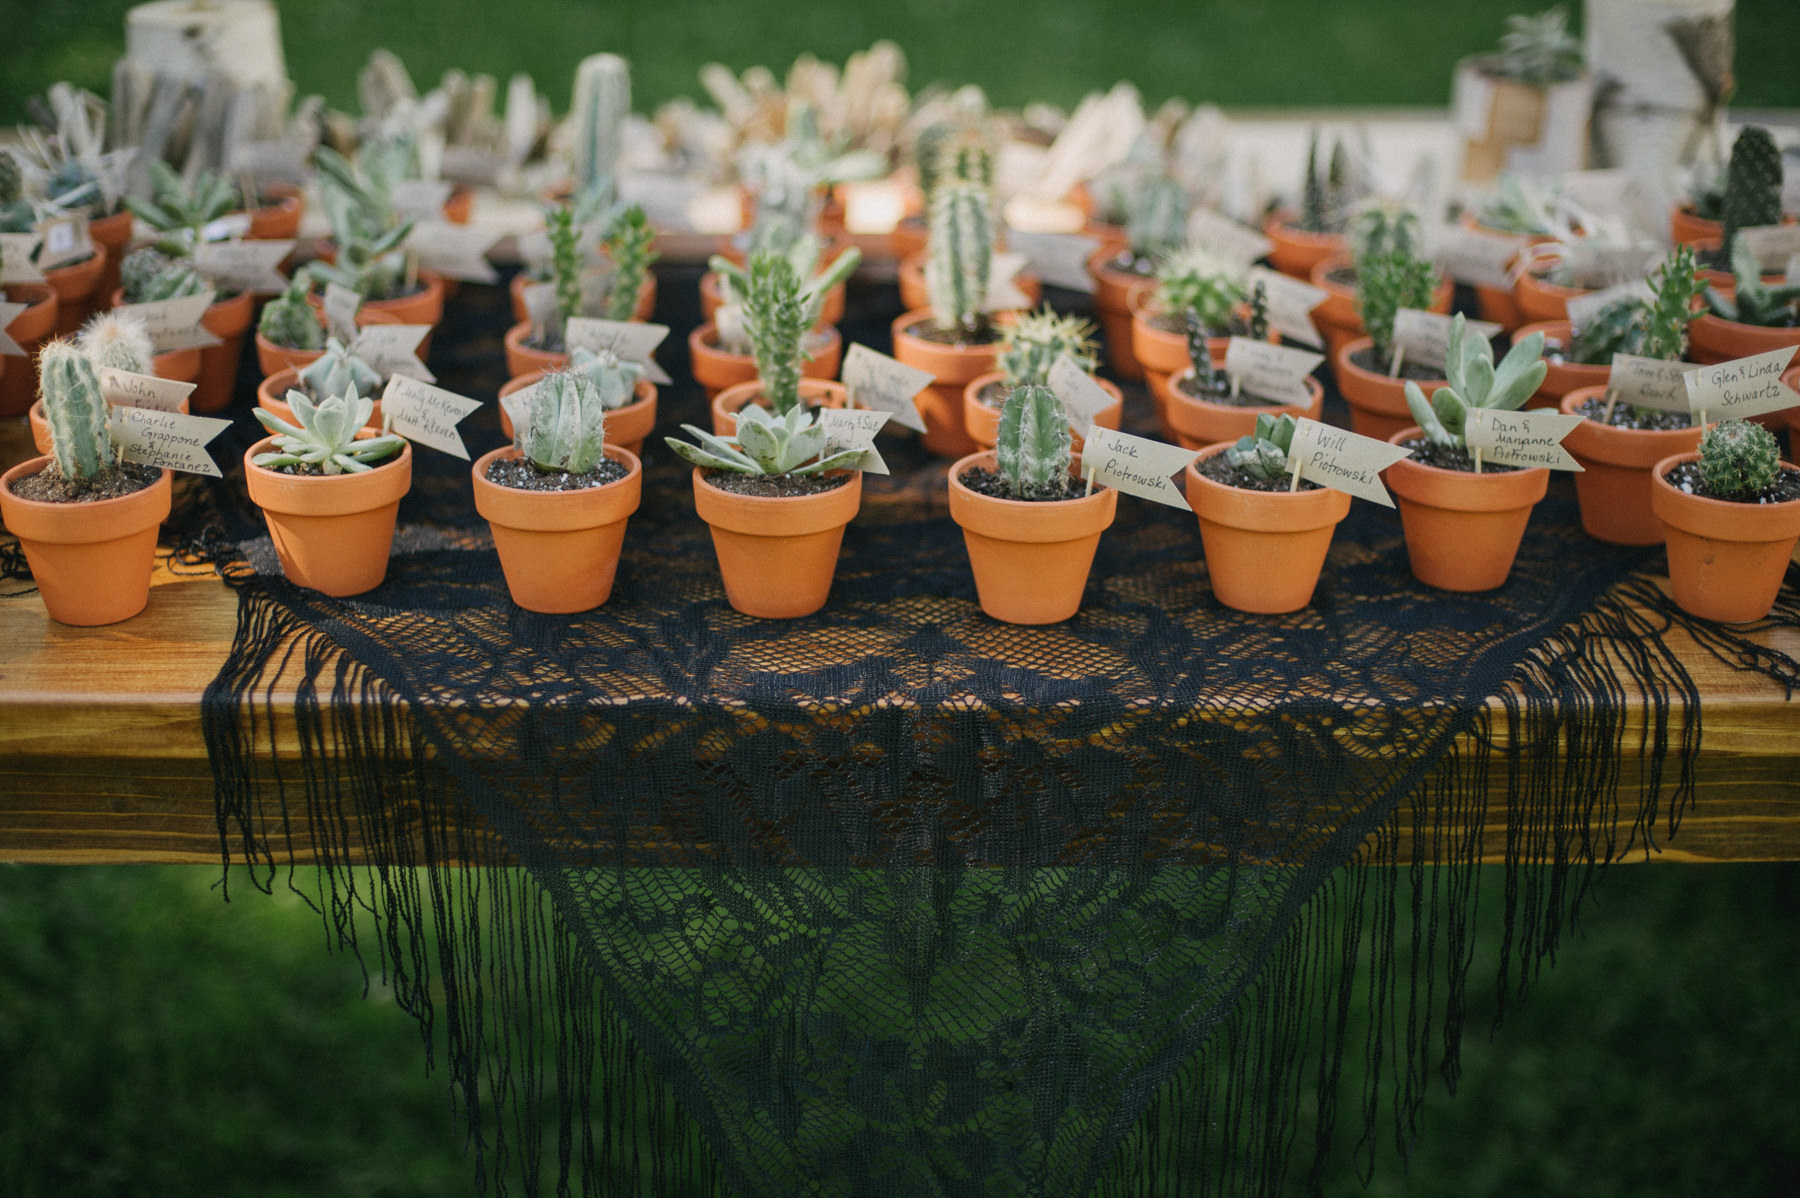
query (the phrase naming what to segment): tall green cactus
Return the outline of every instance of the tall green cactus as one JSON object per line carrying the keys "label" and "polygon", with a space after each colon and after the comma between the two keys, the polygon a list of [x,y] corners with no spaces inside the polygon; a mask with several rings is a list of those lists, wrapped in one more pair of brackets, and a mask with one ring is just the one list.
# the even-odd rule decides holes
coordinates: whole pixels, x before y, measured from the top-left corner
{"label": "tall green cactus", "polygon": [[533,392],[528,417],[518,428],[514,444],[540,470],[584,474],[596,468],[604,458],[604,406],[600,389],[587,375],[570,371],[551,372]]}
{"label": "tall green cactus", "polygon": [[613,262],[615,273],[605,301],[604,314],[607,320],[626,321],[632,318],[647,280],[649,268],[660,256],[651,249],[655,234],[642,206],[632,205],[617,212],[609,223],[602,239],[602,247]]}
{"label": "tall green cactus", "polygon": [[984,337],[988,330],[986,301],[992,261],[994,233],[990,200],[985,188],[972,183],[948,182],[940,186],[931,215],[927,280],[933,319],[938,328],[972,338]]}
{"label": "tall green cactus", "polygon": [[139,374],[148,374],[152,371],[153,343],[142,320],[110,310],[92,317],[77,335],[76,345],[96,368],[108,368]]}
{"label": "tall green cactus", "polygon": [[1176,250],[1185,239],[1190,200],[1186,190],[1172,175],[1158,170],[1143,177],[1132,192],[1127,212],[1126,235],[1132,254],[1141,261],[1148,261]]}
{"label": "tall green cactus", "polygon": [[1190,309],[1186,315],[1186,340],[1188,352],[1194,375],[1195,393],[1203,395],[1218,394],[1225,389],[1225,379],[1222,371],[1215,365],[1209,343],[1209,327],[1199,312]]}
{"label": "tall green cactus", "polygon": [[799,388],[804,337],[811,324],[802,295],[802,284],[786,256],[760,253],[751,259],[747,289],[743,303],[744,326],[751,342],[764,394],[775,414],[784,414],[800,404]]}
{"label": "tall green cactus", "polygon": [[258,331],[272,344],[294,350],[317,350],[324,348],[325,330],[319,317],[306,298],[310,288],[306,277],[296,276],[282,294],[265,305],[259,320]]}
{"label": "tall green cactus", "polygon": [[71,483],[81,484],[116,462],[116,454],[107,427],[108,405],[102,394],[95,366],[70,339],[58,339],[42,347],[39,358],[40,393],[51,437],[53,458],[60,474]]}
{"label": "tall green cactus", "polygon": [[585,57],[578,65],[571,107],[573,126],[573,182],[577,192],[603,195],[609,204],[616,195],[623,148],[625,122],[631,107],[630,70],[627,60],[608,52]]}
{"label": "tall green cactus", "polygon": [[998,471],[1013,499],[1024,499],[1058,492],[1067,480],[1071,457],[1071,435],[1068,416],[1060,400],[1048,387],[1027,383],[1011,392],[1002,410],[997,433],[996,452]]}
{"label": "tall green cactus", "polygon": [[1728,167],[1722,226],[1722,255],[1728,257],[1739,229],[1778,224],[1781,218],[1781,196],[1783,170],[1780,153],[1768,129],[1752,125],[1743,128],[1734,142]]}
{"label": "tall green cactus", "polygon": [[1437,269],[1429,260],[1414,256],[1405,249],[1370,255],[1358,265],[1356,296],[1357,311],[1379,355],[1384,359],[1390,356],[1396,314],[1402,308],[1425,310],[1430,303],[1438,281]]}

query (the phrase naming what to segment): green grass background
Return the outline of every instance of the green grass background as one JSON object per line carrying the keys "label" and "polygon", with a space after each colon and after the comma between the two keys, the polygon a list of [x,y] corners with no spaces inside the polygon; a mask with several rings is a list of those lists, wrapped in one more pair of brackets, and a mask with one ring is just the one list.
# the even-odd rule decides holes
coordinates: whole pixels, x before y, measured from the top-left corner
{"label": "green grass background", "polygon": [[[698,95],[697,68],[714,59],[739,69],[761,62],[781,72],[804,50],[836,63],[881,37],[896,40],[909,54],[912,85],[979,83],[1003,106],[1044,99],[1069,106],[1087,91],[1129,78],[1152,104],[1170,96],[1234,107],[1346,105],[1445,105],[1456,58],[1493,47],[1508,13],[1537,7],[1489,0],[1279,0],[1258,4],[1216,0],[897,0],[886,3],[745,3],[740,0],[585,3],[550,0],[444,0],[425,9],[342,0],[283,0],[280,7],[290,73],[300,88],[351,109],[355,75],[376,45],[398,52],[423,87],[451,66],[505,76],[530,71],[559,113],[566,109],[574,65],[585,54],[610,49],[633,61],[635,104],[642,111],[677,95]],[[0,26],[0,122],[20,119],[24,100],[57,79],[69,78],[106,92],[130,0],[87,0],[79,6],[9,0]],[[1738,0],[1738,107],[1800,107],[1800,5],[1791,0]]]}

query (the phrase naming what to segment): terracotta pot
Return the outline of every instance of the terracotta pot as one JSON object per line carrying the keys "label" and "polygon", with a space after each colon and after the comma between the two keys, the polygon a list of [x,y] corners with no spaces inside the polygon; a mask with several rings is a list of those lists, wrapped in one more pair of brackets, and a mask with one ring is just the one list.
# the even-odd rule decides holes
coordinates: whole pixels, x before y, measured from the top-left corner
{"label": "terracotta pot", "polygon": [[[656,385],[641,378],[635,386],[633,402],[604,414],[604,439],[608,445],[616,445],[635,455],[640,455],[643,442],[654,429],[657,411],[658,391]],[[540,381],[546,372],[532,372],[510,379],[500,390],[499,397],[503,399]],[[499,410],[502,433],[510,442],[515,436],[515,427],[503,403]]]}
{"label": "terracotta pot", "polygon": [[1198,517],[1207,569],[1216,598],[1228,607],[1253,613],[1274,614],[1296,611],[1310,603],[1336,527],[1349,512],[1350,495],[1333,490],[1262,492],[1226,486],[1204,476],[1196,466],[1231,447],[1220,443],[1206,449],[1185,471],[1186,498]]}
{"label": "terracotta pot", "polygon": [[0,519],[19,540],[49,616],[60,623],[79,626],[105,625],[133,617],[145,608],[160,524],[171,511],[171,473],[165,469],[154,484],[130,495],[89,503],[67,504],[30,501],[12,493],[11,483],[50,466],[50,457],[31,458],[0,475]]}
{"label": "terracotta pot", "polygon": [[1265,405],[1248,407],[1222,404],[1193,397],[1184,390],[1180,383],[1193,375],[1190,367],[1171,379],[1168,419],[1177,443],[1187,449],[1204,448],[1220,442],[1235,443],[1239,438],[1253,433],[1258,415],[1264,413],[1274,416],[1285,414],[1319,420],[1322,414],[1323,385],[1310,375],[1305,381],[1312,400],[1304,407]]}
{"label": "terracotta pot", "polygon": [[[28,422],[34,447],[38,453],[47,455],[52,452],[52,445],[50,429],[42,399],[37,399],[28,408]],[[182,414],[189,414],[191,409],[189,398],[182,398],[177,410]]]}
{"label": "terracotta pot", "polygon": [[[1610,364],[1592,365],[1554,361],[1547,358],[1545,378],[1526,407],[1554,407],[1566,396],[1577,389],[1604,388],[1610,377]],[[1572,338],[1572,326],[1565,320],[1544,322],[1520,326],[1511,335],[1515,343],[1537,333],[1544,334],[1547,349],[1553,343],[1567,348]]]}
{"label": "terracotta pot", "polygon": [[[1404,459],[1387,468],[1384,479],[1399,508],[1412,572],[1423,583],[1446,591],[1471,592],[1491,590],[1505,584],[1534,505],[1547,494],[1549,470],[1542,468],[1478,474],[1440,469]],[[1386,438],[1395,445],[1421,435],[1415,425]]]}
{"label": "terracotta pot", "polygon": [[964,426],[962,393],[969,381],[996,368],[1002,343],[998,338],[986,345],[950,345],[928,340],[911,331],[916,327],[931,327],[932,315],[928,309],[908,311],[893,321],[891,328],[895,359],[903,363],[932,373],[935,380],[914,398],[927,430],[921,439],[926,449],[941,456],[963,456],[979,448]]}
{"label": "terracotta pot", "polygon": [[119,287],[121,266],[134,232],[134,215],[128,210],[122,210],[109,216],[89,220],[89,236],[95,244],[106,248],[107,256],[101,278],[93,296],[93,308],[85,315],[90,316],[98,309],[103,297],[108,296]]}
{"label": "terracotta pot", "polygon": [[58,295],[57,335],[69,335],[78,331],[83,323],[97,310],[102,298],[108,293],[100,291],[110,256],[104,246],[96,242],[93,255],[84,261],[44,271],[44,280]]}
{"label": "terracotta pot", "polygon": [[1268,256],[1272,266],[1282,273],[1304,280],[1309,278],[1313,268],[1323,259],[1348,252],[1348,238],[1342,234],[1314,234],[1297,229],[1290,224],[1295,214],[1289,210],[1278,210],[1265,217],[1262,232],[1275,244]]}
{"label": "terracotta pot", "polygon": [[198,346],[156,353],[152,358],[152,374],[157,377],[182,382],[196,382],[199,376],[201,361],[201,351]]}
{"label": "terracotta pot", "polygon": [[[1050,624],[1071,618],[1078,610],[1102,532],[1114,522],[1118,492],[1098,487],[1092,494],[1063,501],[1032,502],[993,498],[968,489],[960,481],[962,474],[973,467],[996,469],[996,455],[990,450],[966,456],[952,465],[948,477],[950,514],[963,531],[982,611],[992,618],[1015,624]],[[1071,460],[1071,477],[1081,477],[1079,456]]]}
{"label": "terracotta pot", "polygon": [[[1373,349],[1373,341],[1367,337],[1362,337],[1341,347],[1332,360],[1339,390],[1351,410],[1351,430],[1361,435],[1385,439],[1414,423],[1405,395],[1405,381],[1366,369],[1353,361],[1353,356],[1364,349]],[[1447,385],[1446,379],[1415,380],[1428,399],[1438,387]]]}
{"label": "terracotta pot", "polygon": [[302,189],[295,185],[282,183],[266,183],[259,187],[262,197],[275,201],[247,211],[251,222],[246,238],[256,240],[283,240],[297,238],[304,210],[304,198]]}
{"label": "terracotta pot", "polygon": [[[996,442],[1001,410],[980,400],[981,392],[991,384],[1001,382],[1005,377],[1002,371],[993,371],[971,380],[964,388],[964,425],[971,438],[985,449],[992,449]],[[1094,423],[1104,428],[1117,431],[1121,425],[1123,410],[1123,396],[1117,385],[1108,380],[1090,375],[1093,380],[1112,397],[1113,402],[1096,415]],[[1071,432],[1071,452],[1080,453],[1084,444],[1084,436]]]}
{"label": "terracotta pot", "polygon": [[1709,313],[1693,319],[1689,325],[1690,359],[1697,364],[1713,364],[1800,345],[1800,327],[1778,328],[1761,327],[1723,319]]}
{"label": "terracotta pot", "polygon": [[[717,436],[728,437],[736,433],[737,411],[752,403],[767,407],[760,379],[754,378],[725,389],[712,399],[710,406],[712,432]],[[848,405],[848,391],[843,384],[827,380],[815,380],[803,378],[800,385],[801,401],[809,407],[842,409]]]}
{"label": "terracotta pot", "polygon": [[535,348],[525,344],[533,331],[530,322],[522,322],[509,327],[503,338],[505,361],[509,376],[516,376],[535,371],[542,372],[561,369],[568,365],[569,355],[566,351],[551,351]]}
{"label": "terracotta pot", "polygon": [[[299,368],[290,367],[265,377],[258,386],[257,397],[258,405],[291,424],[295,419],[291,408],[283,399],[290,389],[300,389]],[[382,406],[380,398],[374,398],[371,417],[364,427],[371,430],[380,431],[382,418]]]}
{"label": "terracotta pot", "polygon": [[[1800,407],[1789,407],[1773,414],[1782,420],[1789,432],[1787,460],[1794,460],[1800,456]],[[1796,365],[1782,375],[1781,381],[1791,389],[1800,391],[1800,365]]]}
{"label": "terracotta pot", "polygon": [[[258,330],[253,334],[259,367],[265,377],[289,368],[303,369],[321,356],[325,350],[309,350],[291,349],[271,342]],[[375,325],[390,325],[398,322],[387,313],[364,307],[358,310],[356,323],[360,329]]]}
{"label": "terracotta pot", "polygon": [[221,344],[200,348],[200,369],[191,401],[195,411],[202,413],[218,412],[231,404],[233,399],[243,344],[255,316],[254,296],[249,292],[241,292],[234,296],[211,304],[203,315],[202,326],[221,339]]}
{"label": "terracotta pot", "polygon": [[903,217],[890,235],[895,261],[902,261],[914,255],[927,251],[929,244],[929,223],[922,215],[910,214]]}
{"label": "terracotta pot", "polygon": [[851,470],[846,485],[815,495],[788,497],[762,497],[734,494],[710,485],[699,467],[692,472],[696,511],[710,527],[728,601],[739,613],[764,618],[792,618],[816,613],[828,599],[845,527],[861,506],[862,474]]}
{"label": "terracotta pot", "polygon": [[[388,299],[365,301],[359,310],[374,310],[382,313],[398,324],[436,326],[442,319],[446,294],[446,281],[439,275],[429,270],[420,270],[417,275],[422,289],[412,294]],[[417,351],[419,358],[424,359],[428,354],[433,334],[429,332],[422,340]],[[308,296],[308,301],[323,318],[323,296],[316,293]]]}
{"label": "terracotta pot", "polygon": [[[1620,545],[1654,545],[1663,541],[1663,528],[1651,506],[1651,469],[1665,458],[1697,449],[1702,429],[1644,430],[1618,428],[1586,419],[1565,438],[1563,444],[1585,469],[1574,477],[1583,530],[1596,540]],[[1589,398],[1604,398],[1605,386],[1592,386],[1573,390],[1560,400],[1560,411],[1572,415]]]}
{"label": "terracotta pot", "polygon": [[1116,374],[1129,381],[1142,381],[1144,372],[1132,349],[1132,315],[1140,296],[1154,289],[1155,279],[1116,269],[1111,265],[1122,251],[1103,244],[1086,259],[1088,272],[1094,283],[1093,308],[1102,330],[1109,362]]}
{"label": "terracotta pot", "polygon": [[[700,279],[700,304],[703,322],[714,322],[718,308],[723,304],[722,288],[717,272],[707,271]],[[837,284],[827,292],[821,310],[820,323],[834,325],[842,321],[847,301],[847,280]],[[644,315],[637,319],[648,319]]]}
{"label": "terracotta pot", "polygon": [[5,295],[10,302],[29,304],[5,330],[24,352],[24,356],[11,358],[0,373],[0,417],[16,416],[28,409],[37,395],[37,351],[56,331],[59,303],[55,291],[47,284],[15,284],[6,286]]}
{"label": "terracotta pot", "polygon": [[627,467],[627,476],[602,486],[578,491],[534,492],[497,485],[485,477],[490,464],[500,460],[516,460],[522,456],[515,447],[501,447],[482,456],[471,468],[477,513],[489,522],[512,602],[529,611],[560,614],[591,610],[605,603],[612,592],[628,517],[637,510],[641,497],[642,467],[635,453],[608,443],[605,456]]}
{"label": "terracotta pot", "polygon": [[[1354,285],[1335,280],[1332,275],[1353,267],[1349,254],[1338,254],[1317,262],[1308,277],[1312,285],[1326,291],[1327,296],[1311,313],[1315,326],[1326,340],[1328,356],[1334,355],[1341,346],[1366,334],[1357,304]],[[1436,313],[1448,313],[1454,296],[1454,284],[1448,277],[1440,276],[1426,310]]]}
{"label": "terracotta pot", "polygon": [[252,458],[273,448],[273,438],[264,438],[245,452],[244,467],[249,496],[262,510],[287,580],[334,597],[357,595],[376,588],[385,578],[400,499],[409,491],[412,473],[411,444],[404,444],[397,457],[366,472],[323,476],[292,476],[256,466]]}
{"label": "terracotta pot", "polygon": [[1722,222],[1701,217],[1695,213],[1692,202],[1681,202],[1672,207],[1670,213],[1670,236],[1675,243],[1698,246],[1719,244],[1722,238]]}
{"label": "terracotta pot", "polygon": [[1568,320],[1567,303],[1569,299],[1588,294],[1590,289],[1565,286],[1549,282],[1539,274],[1529,270],[1521,270],[1516,277],[1513,294],[1523,320],[1528,323],[1538,323]]}
{"label": "terracotta pot", "polygon": [[[517,323],[529,321],[529,311],[525,302],[525,290],[535,282],[522,271],[514,275],[509,285],[509,291],[513,321]],[[647,272],[644,283],[633,311],[632,320],[648,321],[653,313],[657,298],[657,280],[654,272]]]}
{"label": "terracotta pot", "polygon": [[473,194],[471,189],[460,184],[455,186],[441,207],[443,218],[448,222],[461,225],[469,224],[472,216]]}
{"label": "terracotta pot", "polygon": [[[754,356],[721,349],[718,344],[716,327],[710,322],[692,330],[688,340],[691,370],[710,401],[726,389],[755,379],[757,375]],[[829,380],[835,377],[842,362],[843,350],[842,338],[836,327],[827,325],[815,331],[825,333],[826,340],[801,367],[802,378]]]}
{"label": "terracotta pot", "polygon": [[[1770,614],[1800,534],[1800,501],[1764,505],[1737,503],[1687,494],[1667,483],[1666,474],[1680,464],[1699,459],[1697,451],[1668,456],[1651,468],[1651,504],[1665,528],[1665,543],[1673,597],[1682,610],[1705,619],[1734,623],[1760,619]],[[1800,467],[1784,461],[1782,470],[1800,473]]]}
{"label": "terracotta pot", "polygon": [[[922,249],[899,262],[897,276],[902,307],[908,310],[921,309],[931,306],[924,268],[928,257],[928,249]],[[1035,308],[1042,300],[1042,283],[1030,270],[1022,270],[1013,280],[1014,284],[1028,299],[1027,308]]]}

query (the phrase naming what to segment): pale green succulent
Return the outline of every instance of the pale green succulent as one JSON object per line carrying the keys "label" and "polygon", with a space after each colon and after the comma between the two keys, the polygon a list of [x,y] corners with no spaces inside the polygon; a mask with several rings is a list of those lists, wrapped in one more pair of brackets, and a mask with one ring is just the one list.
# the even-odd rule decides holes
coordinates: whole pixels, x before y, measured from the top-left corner
{"label": "pale green succulent", "polygon": [[351,390],[360,395],[372,395],[384,380],[372,366],[335,338],[329,338],[322,355],[299,371],[299,379],[311,396],[323,397],[343,394]]}
{"label": "pale green succulent", "polygon": [[256,455],[252,460],[259,467],[278,469],[290,466],[309,466],[326,475],[367,471],[401,450],[406,440],[392,433],[358,439],[357,434],[366,426],[373,412],[373,401],[351,390],[316,403],[301,390],[289,390],[283,400],[293,412],[295,423],[290,423],[261,406],[253,410],[256,418],[274,437],[275,450]]}
{"label": "pale green succulent", "polygon": [[864,451],[853,447],[825,456],[826,436],[816,414],[799,404],[781,415],[754,404],[739,409],[735,434],[726,439],[685,423],[682,428],[698,441],[694,445],[668,436],[666,443],[683,458],[698,466],[749,475],[809,475],[855,464]]}
{"label": "pale green succulent", "polygon": [[1437,389],[1429,401],[1415,382],[1407,381],[1405,389],[1409,409],[1427,439],[1434,444],[1457,449],[1466,448],[1464,433],[1467,414],[1471,409],[1517,410],[1534,394],[1548,371],[1542,356],[1544,336],[1539,332],[1515,342],[1496,369],[1492,348],[1485,337],[1467,335],[1463,314],[1457,313],[1447,345],[1445,375],[1448,385]]}
{"label": "pale green succulent", "polygon": [[1224,453],[1229,465],[1246,471],[1259,479],[1270,480],[1286,476],[1293,469],[1288,457],[1297,423],[1289,413],[1273,416],[1265,411],[1257,414],[1254,432],[1241,438]]}

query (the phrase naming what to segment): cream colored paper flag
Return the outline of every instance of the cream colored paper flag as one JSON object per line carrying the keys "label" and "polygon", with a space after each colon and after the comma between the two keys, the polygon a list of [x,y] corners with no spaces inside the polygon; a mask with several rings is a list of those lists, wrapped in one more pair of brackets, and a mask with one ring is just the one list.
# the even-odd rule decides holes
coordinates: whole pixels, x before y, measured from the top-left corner
{"label": "cream colored paper flag", "polygon": [[435,382],[435,375],[427,368],[417,352],[420,343],[431,330],[430,325],[371,325],[360,330],[353,347],[353,352],[384,377],[404,375],[426,382]]}
{"label": "cream colored paper flag", "polygon": [[860,409],[825,409],[819,413],[819,421],[826,434],[826,455],[849,449],[861,449],[863,453],[853,468],[869,474],[888,475],[889,470],[873,442],[875,436],[887,422],[890,414],[884,411]]}
{"label": "cream colored paper flag", "polygon": [[1266,308],[1270,327],[1285,337],[1315,348],[1322,348],[1324,343],[1310,313],[1328,297],[1327,292],[1310,284],[1262,267],[1253,267],[1248,274],[1247,290],[1252,292],[1259,281],[1264,287]]}
{"label": "cream colored paper flag", "polygon": [[482,406],[480,402],[404,375],[395,375],[382,393],[383,421],[387,429],[417,444],[425,445],[465,460],[470,456],[457,427],[462,420]]}
{"label": "cream colored paper flag", "polygon": [[1743,419],[1796,406],[1800,401],[1800,395],[1779,380],[1793,359],[1798,347],[1788,346],[1764,353],[1713,365],[1690,369],[1684,376],[1690,412],[1698,416],[1703,413],[1708,423],[1726,419]]}
{"label": "cream colored paper flag", "polygon": [[1289,450],[1289,463],[1298,462],[1302,479],[1392,508],[1394,504],[1380,478],[1381,472],[1394,463],[1411,455],[1409,451],[1379,439],[1364,436],[1308,419],[1298,419]]}
{"label": "cream colored paper flag", "polygon": [[1691,364],[1651,359],[1617,352],[1613,357],[1607,395],[1618,401],[1664,411],[1689,412],[1686,387],[1683,375],[1694,368]]}
{"label": "cream colored paper flag", "polygon": [[1199,454],[1199,450],[1188,450],[1147,438],[1094,426],[1087,433],[1080,463],[1084,475],[1090,472],[1096,483],[1112,486],[1123,492],[1185,510],[1192,510],[1174,476],[1185,469]]}
{"label": "cream colored paper flag", "polygon": [[142,321],[156,351],[160,353],[183,348],[217,346],[221,340],[203,327],[201,322],[206,310],[214,300],[215,292],[209,290],[197,295],[147,303],[122,306],[114,310],[123,315],[133,316]]}
{"label": "cream colored paper flag", "polygon": [[[1404,353],[1406,361],[1441,370],[1446,365],[1448,340],[1455,326],[1452,316],[1412,309],[1402,308],[1396,312],[1392,344]],[[1490,339],[1502,331],[1502,326],[1496,323],[1465,318],[1465,337]]]}
{"label": "cream colored paper flag", "polygon": [[109,404],[148,410],[175,412],[195,388],[196,384],[102,367],[97,372],[102,394]]}
{"label": "cream colored paper flag", "polygon": [[125,461],[222,478],[222,472],[205,447],[232,423],[228,420],[141,408],[114,406],[109,412],[109,430]]}
{"label": "cream colored paper flag", "polygon": [[933,381],[935,376],[929,372],[909,366],[860,344],[851,344],[840,371],[852,404],[875,411],[887,412],[894,422],[919,433],[926,432],[926,427],[913,398]]}
{"label": "cream colored paper flag", "polygon": [[1580,472],[1585,468],[1562,446],[1563,439],[1586,418],[1547,409],[1500,411],[1476,408],[1465,414],[1464,440],[1472,454],[1479,452],[1483,461],[1526,468],[1543,468]]}
{"label": "cream colored paper flag", "polygon": [[1325,359],[1319,354],[1235,336],[1229,340],[1223,369],[1244,392],[1284,405],[1305,406],[1311,403],[1311,392],[1305,380]]}
{"label": "cream colored paper flag", "polygon": [[1073,431],[1085,436],[1100,412],[1114,403],[1114,398],[1065,353],[1060,354],[1048,373],[1048,383],[1052,391],[1063,404]]}
{"label": "cream colored paper flag", "polygon": [[673,381],[655,361],[652,355],[668,334],[669,328],[663,325],[635,322],[620,322],[582,317],[570,317],[566,323],[564,335],[565,346],[571,352],[577,348],[586,348],[592,352],[610,348],[622,361],[636,362],[645,366],[645,377],[659,385],[668,385]]}

